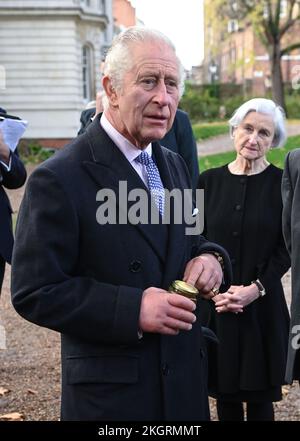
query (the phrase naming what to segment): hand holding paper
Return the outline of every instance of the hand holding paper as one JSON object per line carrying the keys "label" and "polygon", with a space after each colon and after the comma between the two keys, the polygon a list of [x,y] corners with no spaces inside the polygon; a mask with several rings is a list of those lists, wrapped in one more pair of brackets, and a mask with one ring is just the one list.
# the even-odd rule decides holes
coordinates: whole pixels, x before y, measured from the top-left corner
{"label": "hand holding paper", "polygon": [[25,131],[28,124],[28,122],[24,120],[20,120],[7,118],[2,119],[4,120],[0,120],[0,130],[2,131],[3,137],[5,144],[7,144],[11,151],[14,152],[20,139]]}

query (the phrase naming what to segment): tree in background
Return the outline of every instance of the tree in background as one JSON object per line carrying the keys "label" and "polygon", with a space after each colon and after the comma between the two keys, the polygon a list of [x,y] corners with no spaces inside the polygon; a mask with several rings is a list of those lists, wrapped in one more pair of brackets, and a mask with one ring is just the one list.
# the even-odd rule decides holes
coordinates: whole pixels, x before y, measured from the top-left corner
{"label": "tree in background", "polygon": [[[210,8],[214,10],[214,14],[210,13],[210,17],[214,20],[216,25],[219,27],[222,20],[235,19],[242,21],[247,25],[252,25],[256,34],[268,52],[271,70],[272,90],[273,99],[285,109],[284,86],[281,65],[281,58],[285,55],[300,47],[300,33],[294,32],[293,37],[293,43],[289,45],[287,37],[288,30],[290,34],[296,29],[296,25],[300,23],[300,0],[217,0],[212,2]],[[286,8],[286,15],[282,14],[283,8]],[[295,42],[295,35],[297,40]]]}

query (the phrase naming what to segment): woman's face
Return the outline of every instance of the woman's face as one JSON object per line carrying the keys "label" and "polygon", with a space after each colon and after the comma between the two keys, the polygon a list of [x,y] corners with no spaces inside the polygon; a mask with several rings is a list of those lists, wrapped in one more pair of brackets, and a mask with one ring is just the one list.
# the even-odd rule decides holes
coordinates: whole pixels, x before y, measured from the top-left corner
{"label": "woman's face", "polygon": [[264,157],[267,152],[270,148],[275,134],[275,127],[271,116],[266,114],[254,111],[250,111],[237,128],[235,128],[233,133],[234,139],[234,144],[237,154],[248,160],[255,160]]}

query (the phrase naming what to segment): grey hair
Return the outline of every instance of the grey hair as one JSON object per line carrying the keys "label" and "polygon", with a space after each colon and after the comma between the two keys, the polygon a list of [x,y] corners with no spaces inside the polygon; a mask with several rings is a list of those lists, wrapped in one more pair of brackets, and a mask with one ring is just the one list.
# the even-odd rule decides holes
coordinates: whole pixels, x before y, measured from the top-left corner
{"label": "grey hair", "polygon": [[[132,57],[129,50],[129,46],[133,43],[138,43],[146,41],[155,41],[162,42],[169,46],[173,50],[177,60],[179,77],[179,92],[181,97],[184,91],[184,86],[185,72],[182,64],[176,54],[175,47],[169,38],[159,31],[141,26],[132,26],[119,34],[114,38],[111,46],[106,56],[104,67],[104,74],[110,77],[112,85],[116,90],[121,89],[124,75],[132,66]],[[107,100],[105,100],[105,104],[107,107]]]}
{"label": "grey hair", "polygon": [[235,128],[239,126],[248,113],[252,111],[259,112],[271,116],[273,120],[275,129],[275,133],[272,142],[271,147],[278,147],[283,145],[286,139],[285,114],[284,110],[273,101],[269,99],[261,98],[254,98],[244,103],[235,111],[233,115],[229,121],[230,129],[230,133],[233,137],[233,132]]}

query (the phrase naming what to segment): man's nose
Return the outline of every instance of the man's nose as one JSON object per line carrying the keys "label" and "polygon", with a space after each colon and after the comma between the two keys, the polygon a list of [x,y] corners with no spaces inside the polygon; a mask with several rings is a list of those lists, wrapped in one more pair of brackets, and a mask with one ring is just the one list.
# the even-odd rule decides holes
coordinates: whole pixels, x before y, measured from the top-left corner
{"label": "man's nose", "polygon": [[157,86],[155,95],[154,99],[159,105],[164,106],[168,105],[170,98],[170,97],[165,84],[162,80]]}

